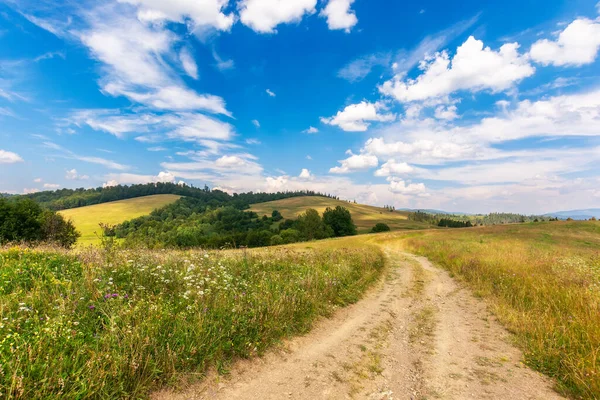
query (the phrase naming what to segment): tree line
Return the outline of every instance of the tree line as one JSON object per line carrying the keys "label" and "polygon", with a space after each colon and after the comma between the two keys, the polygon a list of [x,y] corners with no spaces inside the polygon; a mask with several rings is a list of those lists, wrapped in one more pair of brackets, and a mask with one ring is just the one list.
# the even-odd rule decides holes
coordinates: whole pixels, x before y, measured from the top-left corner
{"label": "tree line", "polygon": [[460,227],[479,226],[496,225],[514,223],[541,222],[542,221],[558,221],[558,219],[553,217],[532,215],[528,216],[519,214],[509,213],[492,213],[484,215],[466,215],[444,214],[438,214],[421,211],[410,212],[408,218],[410,220],[429,223],[433,225],[448,227]]}
{"label": "tree line", "polygon": [[151,183],[135,185],[120,185],[109,187],[100,187],[88,189],[81,188],[75,189],[61,189],[54,191],[47,191],[11,197],[13,199],[25,197],[33,200],[42,206],[55,211],[92,205],[144,196],[162,194],[171,194],[201,199],[216,206],[224,204],[228,204],[240,209],[248,208],[250,204],[272,201],[301,196],[318,196],[332,198],[337,198],[331,195],[308,190],[271,193],[258,193],[250,192],[231,195],[223,191],[211,189],[207,186],[200,188],[185,184],[163,183]]}
{"label": "tree line", "polygon": [[274,210],[270,216],[265,215],[261,217],[254,212],[241,210],[230,205],[214,208],[195,198],[182,198],[177,202],[155,211],[149,215],[137,218],[112,227],[104,227],[105,235],[123,239],[123,245],[127,247],[170,248],[189,248],[193,247],[218,248],[247,246],[254,247],[284,244],[344,236],[355,235],[357,231],[349,211],[345,207],[327,208],[321,217],[315,209],[308,209],[296,219],[284,219],[279,211]]}
{"label": "tree line", "polygon": [[4,198],[0,198],[0,244],[16,242],[38,243],[42,242],[56,244],[67,248],[72,246],[77,240],[80,235],[71,222],[66,220],[59,214],[54,211],[43,208],[32,199],[22,198],[12,202]]}

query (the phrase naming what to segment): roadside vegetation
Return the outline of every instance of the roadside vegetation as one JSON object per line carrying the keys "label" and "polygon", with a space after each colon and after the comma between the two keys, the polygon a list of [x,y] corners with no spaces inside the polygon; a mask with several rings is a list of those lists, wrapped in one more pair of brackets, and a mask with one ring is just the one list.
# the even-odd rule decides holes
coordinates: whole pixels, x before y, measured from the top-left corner
{"label": "roadside vegetation", "polygon": [[409,237],[403,242],[407,249],[425,256],[448,270],[456,277],[466,282],[478,295],[488,299],[499,320],[516,336],[518,343],[525,351],[525,363],[541,372],[558,379],[561,391],[582,398],[600,398],[600,262],[600,222],[544,222],[538,223],[446,231],[430,231]]}
{"label": "roadside vegetation", "polygon": [[181,377],[192,373],[202,375],[209,367],[225,371],[232,360],[259,354],[283,338],[308,331],[317,317],[330,314],[335,308],[357,301],[366,288],[380,275],[383,267],[383,256],[377,247],[364,244],[358,249],[312,249],[292,250],[284,248],[238,251],[142,251],[89,249],[75,253],[52,249],[9,248],[0,252],[0,398],[36,399],[143,398],[152,390],[162,386],[176,384]]}

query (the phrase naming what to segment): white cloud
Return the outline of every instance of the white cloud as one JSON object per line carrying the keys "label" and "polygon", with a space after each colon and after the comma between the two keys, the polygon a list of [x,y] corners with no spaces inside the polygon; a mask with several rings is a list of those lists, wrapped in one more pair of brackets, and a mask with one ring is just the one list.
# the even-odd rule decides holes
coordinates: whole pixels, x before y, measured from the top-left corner
{"label": "white cloud", "polygon": [[391,192],[406,195],[423,195],[426,191],[426,186],[422,183],[411,183],[407,184],[404,180],[391,179],[390,182],[390,188],[389,188]]}
{"label": "white cloud", "polygon": [[384,177],[400,175],[408,174],[414,171],[414,168],[404,162],[398,164],[394,159],[390,159],[385,163],[375,172],[375,176],[379,176]]}
{"label": "white cloud", "polygon": [[120,1],[130,3],[138,6],[138,18],[143,21],[153,23],[168,20],[175,22],[184,23],[191,19],[193,25],[192,29],[201,29],[205,27],[211,27],[216,29],[225,31],[229,30],[235,21],[234,13],[226,14],[222,11],[228,7],[229,0],[179,0],[166,2],[159,0],[118,0]]}
{"label": "white cloud", "polygon": [[126,165],[120,164],[116,162],[99,157],[85,156],[79,155],[52,142],[44,142],[42,145],[47,148],[58,151],[62,153],[61,157],[92,163],[104,166],[111,169],[120,170],[126,170],[131,168]]}
{"label": "white cloud", "polygon": [[230,59],[229,60],[225,60],[217,53],[215,49],[213,49],[212,53],[213,57],[217,63],[216,66],[220,71],[224,71],[232,69],[235,67],[234,61]]}
{"label": "white cloud", "polygon": [[420,101],[435,98],[443,98],[458,90],[468,90],[474,92],[485,90],[496,92],[506,90],[521,80],[534,74],[535,68],[530,65],[526,56],[522,56],[518,52],[519,45],[515,43],[504,44],[497,52],[485,46],[482,41],[477,40],[471,36],[458,48],[454,57],[450,58],[448,52],[444,51],[424,60],[420,64],[420,68],[423,72],[415,79],[404,79],[404,74],[398,74],[391,80],[386,82],[379,88],[382,93],[393,97],[401,102]]}
{"label": "white cloud", "polygon": [[386,141],[382,138],[370,138],[365,144],[363,151],[381,157],[390,157],[399,156],[417,163],[435,164],[446,161],[464,159],[474,159],[484,152],[481,147],[470,143],[457,143],[440,141],[444,134],[440,133],[440,140],[432,140],[422,139],[411,142],[397,141]]}
{"label": "white cloud", "polygon": [[312,157],[309,155],[307,155],[306,158],[308,160],[312,160]]}
{"label": "white cloud", "polygon": [[363,101],[361,103],[349,105],[344,108],[344,110],[338,112],[335,116],[328,118],[321,117],[322,122],[329,125],[338,126],[345,131],[350,131],[355,132],[366,131],[369,127],[371,122],[377,121],[382,122],[387,122],[395,120],[396,116],[395,114],[382,114],[380,112],[385,110],[385,106],[381,102],[371,103]]}
{"label": "white cloud", "polygon": [[302,133],[309,134],[314,134],[319,132],[320,131],[316,128],[312,126],[308,126],[310,127],[302,131]]}
{"label": "white cloud", "polygon": [[350,82],[356,82],[364,79],[376,66],[388,66],[391,61],[391,53],[376,53],[363,56],[354,60],[338,71],[338,76]]}
{"label": "white cloud", "polygon": [[311,173],[308,169],[304,168],[301,171],[300,175],[299,173],[299,178],[304,179],[310,179],[312,178],[312,174]]}
{"label": "white cloud", "polygon": [[584,18],[579,18],[572,22],[561,32],[555,41],[544,39],[539,40],[533,44],[530,51],[530,55],[533,60],[544,65],[567,66],[580,66],[585,64],[589,64],[595,61],[600,45],[600,23]]}
{"label": "white cloud", "polygon": [[276,94],[272,91],[270,89],[266,89],[266,93],[271,97],[276,97]]}
{"label": "white cloud", "polygon": [[449,106],[439,105],[435,110],[435,117],[439,119],[446,120],[453,120],[457,118],[458,118],[457,112],[457,107],[453,105]]}
{"label": "white cloud", "polygon": [[[185,87],[173,69],[166,62],[166,58],[173,58],[173,48],[179,39],[176,34],[161,24],[145,24],[127,14],[126,10],[113,5],[106,7],[99,7],[86,14],[87,28],[73,33],[88,47],[93,57],[103,63],[100,83],[103,93],[115,96],[124,96],[133,101],[164,110],[201,110],[228,115],[223,99],[218,96],[199,94]],[[194,73],[193,68],[188,62],[189,72]]]}
{"label": "white cloud", "polygon": [[202,114],[191,114],[187,113],[164,117],[165,123],[176,128],[167,133],[167,137],[191,142],[195,141],[197,142],[202,139],[227,140],[231,139],[233,135],[233,126],[229,124],[207,116]]}
{"label": "white cloud", "polygon": [[43,181],[42,178],[37,178],[33,180],[35,181],[33,182],[37,183],[41,183]]}
{"label": "white cloud", "polygon": [[103,185],[103,187],[107,187],[120,185],[127,184],[136,184],[159,183],[159,182],[166,183],[176,183],[176,176],[169,172],[161,171],[157,176],[149,175],[144,175],[127,173],[113,174],[109,174],[105,176],[106,181]]}
{"label": "white cloud", "polygon": [[246,143],[250,145],[257,145],[261,144],[261,141],[257,139],[253,138],[248,138],[247,140],[246,138]]}
{"label": "white cloud", "polygon": [[378,159],[376,156],[369,154],[359,154],[355,155],[350,151],[348,151],[349,157],[343,160],[339,160],[341,166],[337,167],[334,167],[329,170],[330,173],[341,174],[377,167],[378,163]]}
{"label": "white cloud", "polygon": [[166,151],[167,149],[167,148],[160,146],[154,146],[156,147],[151,147],[147,148],[148,151],[155,152],[159,152]]}
{"label": "white cloud", "polygon": [[325,8],[321,11],[321,15],[327,18],[327,24],[330,30],[337,30],[342,29],[348,32],[357,24],[358,20],[353,10],[351,10],[351,6],[354,0],[329,0]]}
{"label": "white cloud", "polygon": [[185,72],[191,77],[198,80],[198,68],[196,63],[190,52],[185,48],[180,51],[179,56],[180,61]]}
{"label": "white cloud", "polygon": [[66,170],[66,174],[65,178],[68,180],[85,180],[89,179],[89,176],[87,175],[79,175],[76,169]]}
{"label": "white cloud", "polygon": [[57,189],[61,187],[59,186],[61,185],[57,184],[46,183],[42,186],[46,189]]}
{"label": "white cloud", "polygon": [[0,149],[0,164],[10,164],[19,162],[23,162],[23,159],[17,154],[16,153]]}
{"label": "white cloud", "polygon": [[254,119],[253,121],[252,119],[252,123],[256,128],[260,128],[260,124],[258,120]]}
{"label": "white cloud", "polygon": [[280,24],[299,22],[305,14],[310,14],[314,13],[317,0],[239,0],[238,5],[241,22],[255,31],[261,33],[272,33],[276,32],[275,28]]}
{"label": "white cloud", "polygon": [[23,190],[23,194],[30,194],[39,192],[40,190],[36,188],[24,188]]}

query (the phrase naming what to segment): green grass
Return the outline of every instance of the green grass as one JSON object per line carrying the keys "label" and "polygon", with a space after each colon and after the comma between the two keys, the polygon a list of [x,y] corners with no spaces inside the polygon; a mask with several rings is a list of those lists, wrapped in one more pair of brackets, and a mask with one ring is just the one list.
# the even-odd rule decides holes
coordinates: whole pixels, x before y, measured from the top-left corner
{"label": "green grass", "polygon": [[293,250],[285,247],[247,251],[224,251],[218,252],[125,250],[109,251],[93,247],[69,252],[58,250],[0,249],[0,398],[37,399],[145,398],[152,390],[179,382],[184,377],[197,376],[212,367],[225,372],[232,359],[259,354],[282,338],[306,332],[317,317],[330,314],[335,308],[357,301],[368,286],[381,275],[384,257],[377,247],[362,244],[360,249],[313,249]]}
{"label": "green grass", "polygon": [[153,195],[83,207],[65,210],[58,212],[65,217],[72,220],[81,235],[77,243],[80,246],[98,244],[100,241],[96,233],[100,233],[99,223],[104,223],[113,225],[121,223],[128,220],[149,214],[154,210],[163,207],[177,200],[182,196],[165,194],[166,195]]}
{"label": "green grass", "polygon": [[271,215],[273,210],[278,210],[286,219],[295,219],[309,208],[313,208],[322,214],[328,206],[333,208],[339,205],[345,207],[349,210],[360,234],[369,232],[374,225],[379,222],[388,224],[392,230],[411,229],[423,229],[432,227],[429,224],[407,220],[408,212],[391,212],[379,207],[351,203],[330,198],[313,196],[306,196],[304,197],[296,197],[280,200],[262,203],[252,204],[251,210],[257,212],[260,216],[265,215]]}
{"label": "green grass", "polygon": [[501,322],[514,334],[518,343],[524,351],[525,362],[530,366],[558,380],[560,391],[578,398],[600,398],[600,222],[553,222],[466,229],[427,231],[418,236],[404,239],[403,244],[409,250],[425,256],[448,270],[456,277],[464,281],[479,295],[487,299]]}

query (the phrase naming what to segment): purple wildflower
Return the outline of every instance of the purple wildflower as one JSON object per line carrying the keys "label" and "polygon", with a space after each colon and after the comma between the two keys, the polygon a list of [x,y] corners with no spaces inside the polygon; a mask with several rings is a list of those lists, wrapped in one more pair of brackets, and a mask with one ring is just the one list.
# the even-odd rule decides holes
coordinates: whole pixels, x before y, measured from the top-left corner
{"label": "purple wildflower", "polygon": [[88,307],[90,310],[94,310],[95,309],[95,305],[91,305]]}

